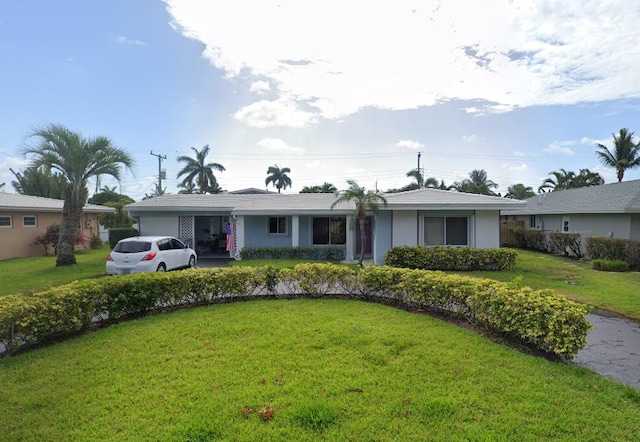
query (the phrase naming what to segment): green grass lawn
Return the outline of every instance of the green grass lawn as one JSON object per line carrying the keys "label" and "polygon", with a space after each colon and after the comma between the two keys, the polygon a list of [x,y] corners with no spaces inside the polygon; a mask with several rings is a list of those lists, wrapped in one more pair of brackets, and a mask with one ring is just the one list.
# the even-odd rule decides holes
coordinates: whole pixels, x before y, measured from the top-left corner
{"label": "green grass lawn", "polygon": [[571,299],[588,304],[600,309],[610,311],[640,321],[640,272],[628,272],[620,273],[596,271],[591,269],[591,264],[567,258],[525,250],[517,250],[518,254],[515,266],[512,270],[499,272],[466,272],[461,274],[505,281],[512,281],[521,276],[523,285],[538,289],[550,289]]}
{"label": "green grass lawn", "polygon": [[83,250],[75,252],[77,265],[66,267],[56,267],[56,256],[47,256],[23,258],[17,258],[0,261],[0,296],[39,291],[71,282],[75,280],[98,277],[106,275],[106,257],[110,250],[106,247],[98,250]]}
{"label": "green grass lawn", "polygon": [[226,440],[247,441],[384,440],[388,441],[421,440],[533,441],[546,440],[637,440],[640,429],[640,393],[581,368],[526,355],[429,316],[410,313],[381,305],[354,301],[326,300],[260,301],[225,304],[158,315],[124,323],[65,342],[17,356],[0,359],[0,440],[111,440]]}
{"label": "green grass lawn", "polygon": [[[250,259],[252,260],[230,261],[229,266],[249,266],[256,267],[268,265],[271,265],[278,269],[293,268],[298,264],[309,263],[327,263],[327,261],[317,260],[286,259]],[[349,263],[351,264],[342,264],[355,270],[359,268],[358,264]]]}

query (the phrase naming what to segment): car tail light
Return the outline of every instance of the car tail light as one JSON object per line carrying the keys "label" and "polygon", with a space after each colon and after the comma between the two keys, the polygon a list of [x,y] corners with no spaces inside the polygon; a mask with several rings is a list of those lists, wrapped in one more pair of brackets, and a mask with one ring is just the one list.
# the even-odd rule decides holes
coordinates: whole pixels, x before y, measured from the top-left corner
{"label": "car tail light", "polygon": [[107,261],[113,261],[113,259],[110,253],[109,253],[106,258]]}
{"label": "car tail light", "polygon": [[150,261],[154,259],[156,257],[157,253],[158,252],[151,252],[147,254],[141,261]]}

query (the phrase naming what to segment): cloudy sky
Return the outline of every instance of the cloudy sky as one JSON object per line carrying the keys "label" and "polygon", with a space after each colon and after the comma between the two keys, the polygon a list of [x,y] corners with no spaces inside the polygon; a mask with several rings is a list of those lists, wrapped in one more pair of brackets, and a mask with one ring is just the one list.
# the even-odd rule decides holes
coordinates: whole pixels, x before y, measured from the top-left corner
{"label": "cloudy sky", "polygon": [[[137,199],[153,191],[159,162],[150,152],[165,155],[167,192],[177,193],[178,156],[192,154],[190,147],[211,146],[210,161],[221,163],[227,170],[217,175],[223,189],[265,188],[266,169],[271,165],[290,168],[293,187],[286,192],[298,192],[303,186],[330,182],[342,189],[349,178],[369,188],[383,190],[409,184],[406,172],[417,166],[419,152],[425,173],[451,184],[465,178],[472,169],[485,169],[503,195],[510,184],[523,183],[536,189],[551,170],[588,168],[601,174],[607,182],[615,181],[614,171],[602,168],[595,156],[595,142],[611,146],[612,134],[625,127],[640,134],[640,3],[626,0],[579,1],[495,0],[487,3],[468,0],[427,1],[177,0],[14,0],[0,5],[0,183],[13,192],[10,168],[20,172],[29,161],[19,152],[31,142],[29,131],[50,123],[60,123],[87,136],[104,135],[134,155],[137,167],[122,182],[121,191]],[[625,180],[640,179],[640,170],[626,173]]]}

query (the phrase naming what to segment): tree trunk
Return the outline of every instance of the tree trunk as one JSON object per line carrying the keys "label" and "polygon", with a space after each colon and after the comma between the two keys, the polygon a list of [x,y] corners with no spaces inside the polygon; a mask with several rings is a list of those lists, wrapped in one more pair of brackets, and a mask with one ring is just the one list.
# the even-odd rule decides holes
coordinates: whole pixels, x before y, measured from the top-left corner
{"label": "tree trunk", "polygon": [[360,230],[361,242],[360,247],[361,245],[359,261],[359,266],[363,266],[364,253],[365,249],[366,234],[365,229],[365,217],[359,217]]}
{"label": "tree trunk", "polygon": [[74,253],[76,241],[79,232],[82,212],[82,195],[86,195],[86,189],[81,190],[79,198],[75,198],[71,187],[67,187],[66,198],[64,202],[59,240],[56,251],[56,266],[68,266],[76,264],[76,259]]}

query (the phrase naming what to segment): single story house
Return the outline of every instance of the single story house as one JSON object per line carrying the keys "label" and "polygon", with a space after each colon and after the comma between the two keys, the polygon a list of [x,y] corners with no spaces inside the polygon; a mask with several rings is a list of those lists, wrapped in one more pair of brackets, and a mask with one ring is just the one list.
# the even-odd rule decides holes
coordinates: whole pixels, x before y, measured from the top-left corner
{"label": "single story house", "polygon": [[[200,256],[229,251],[232,258],[240,259],[240,251],[245,247],[344,246],[346,259],[355,259],[361,249],[359,223],[352,223],[355,207],[355,203],[341,203],[331,210],[336,194],[226,194],[211,195],[165,195],[126,205],[125,209],[137,222],[141,235],[173,235],[194,246]],[[500,210],[525,206],[523,202],[501,198],[431,189],[411,191],[385,195],[389,205],[381,206],[377,215],[370,214],[366,221],[365,255],[379,265],[383,263],[385,252],[391,247],[405,245],[442,245],[467,246],[479,248],[500,247]]]}
{"label": "single story house", "polygon": [[505,219],[523,221],[525,228],[551,232],[580,233],[583,239],[589,236],[610,237],[640,240],[640,180],[634,180],[625,182],[543,193],[528,199],[524,207],[509,209],[503,209],[501,213]]}
{"label": "single story house", "polygon": [[[60,224],[61,220],[64,201],[55,199],[0,192],[0,245],[0,260],[18,257],[40,256],[45,255],[46,251],[43,246],[34,246],[33,243],[37,237],[46,233],[48,227],[53,224]],[[87,239],[99,234],[99,225],[98,216],[102,213],[115,212],[113,208],[103,206],[87,204],[83,209],[81,224],[81,234]]]}

